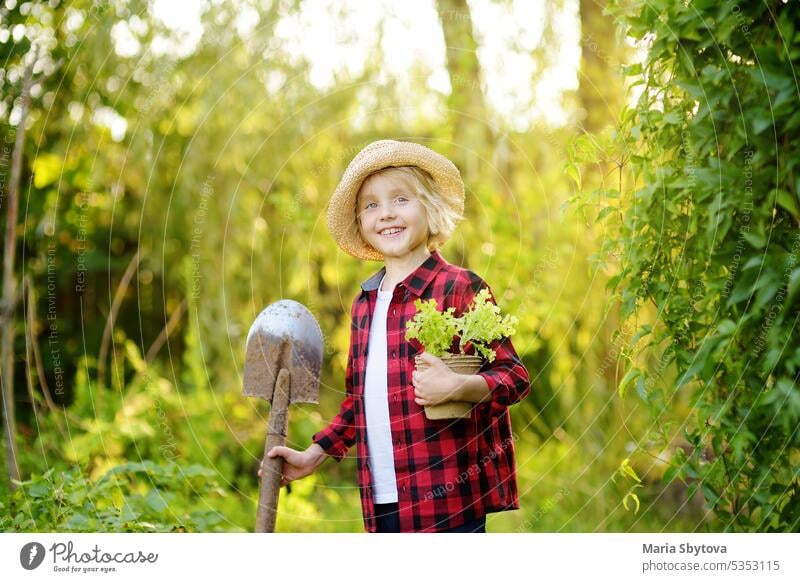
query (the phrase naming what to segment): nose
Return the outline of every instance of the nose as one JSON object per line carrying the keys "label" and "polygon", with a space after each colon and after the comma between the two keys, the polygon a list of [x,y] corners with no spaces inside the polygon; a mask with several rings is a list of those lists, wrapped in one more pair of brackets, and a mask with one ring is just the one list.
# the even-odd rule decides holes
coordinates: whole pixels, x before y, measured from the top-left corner
{"label": "nose", "polygon": [[386,221],[395,218],[395,214],[391,202],[386,202],[388,203],[381,204],[381,220]]}

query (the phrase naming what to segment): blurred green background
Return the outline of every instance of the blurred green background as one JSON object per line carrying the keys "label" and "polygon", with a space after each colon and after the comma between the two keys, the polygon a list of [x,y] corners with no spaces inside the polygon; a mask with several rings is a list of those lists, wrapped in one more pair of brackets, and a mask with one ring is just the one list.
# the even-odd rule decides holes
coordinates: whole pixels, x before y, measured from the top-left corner
{"label": "blurred green background", "polygon": [[[350,306],[359,284],[382,265],[353,259],[337,249],[324,224],[327,200],[350,159],[368,142],[384,138],[417,140],[455,161],[467,185],[466,219],[441,251],[448,261],[476,271],[491,285],[504,312],[514,313],[521,321],[514,342],[532,377],[532,395],[512,409],[522,509],[488,516],[489,532],[697,531],[723,529],[703,495],[688,496],[687,479],[663,478],[677,449],[691,447],[680,426],[693,410],[689,392],[675,392],[666,415],[675,424],[665,443],[646,440],[655,420],[642,399],[619,396],[618,386],[633,357],[619,304],[605,285],[620,271],[601,252],[618,231],[595,221],[598,206],[575,195],[605,186],[615,166],[575,156],[575,139],[611,135],[637,97],[654,88],[625,76],[624,66],[643,62],[649,46],[627,27],[648,27],[635,8],[608,13],[605,1],[584,0],[544,2],[439,0],[365,3],[300,0],[6,2],[0,8],[0,59],[3,228],[8,243],[4,254],[3,385],[6,397],[6,476],[0,485],[0,522],[6,531],[249,531],[253,526],[268,404],[241,396],[244,340],[251,321],[268,304],[287,297],[305,303],[317,318],[326,337],[320,403],[293,408],[288,445],[302,449],[337,411],[343,396]],[[281,495],[278,532],[363,532],[353,451],[340,465],[331,461]],[[636,324],[657,320],[658,306],[645,301]],[[670,387],[678,372],[671,366],[659,370],[658,383]]]}

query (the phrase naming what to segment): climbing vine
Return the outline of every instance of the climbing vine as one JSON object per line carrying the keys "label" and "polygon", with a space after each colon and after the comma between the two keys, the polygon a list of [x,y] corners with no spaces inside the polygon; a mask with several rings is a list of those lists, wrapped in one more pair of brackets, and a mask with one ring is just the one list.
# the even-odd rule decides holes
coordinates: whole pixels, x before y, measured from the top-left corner
{"label": "climbing vine", "polygon": [[[616,127],[600,135],[582,135],[571,142],[566,170],[578,187],[572,205],[599,225],[606,237],[597,264],[611,270],[608,284],[625,325],[633,327],[622,362],[626,369],[617,391],[621,399],[640,398],[651,416],[652,429],[640,439],[640,453],[668,453],[667,483],[680,478],[692,496],[699,491],[718,522],[713,528],[728,531],[800,531],[800,335],[798,331],[800,276],[800,172],[798,88],[800,6],[792,2],[615,1],[611,7],[629,35],[647,51],[641,62],[625,68],[634,89],[641,91],[636,103],[624,111]],[[595,167],[605,176],[598,188],[582,186],[582,177]],[[681,419],[673,403],[686,394],[692,410]]]}

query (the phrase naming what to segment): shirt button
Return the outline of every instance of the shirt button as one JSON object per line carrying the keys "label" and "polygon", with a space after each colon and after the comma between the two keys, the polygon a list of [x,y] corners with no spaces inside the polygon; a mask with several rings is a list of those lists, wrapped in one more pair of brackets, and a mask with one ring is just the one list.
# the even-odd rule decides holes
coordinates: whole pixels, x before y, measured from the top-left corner
{"label": "shirt button", "polygon": [[394,350],[392,353],[392,357],[396,357],[396,353]]}
{"label": "shirt button", "polygon": [[403,484],[402,489],[402,491],[405,493],[407,489],[405,484],[404,486]]}
{"label": "shirt button", "polygon": [[394,402],[397,402],[397,397],[395,394],[393,397]]}
{"label": "shirt button", "polygon": [[393,315],[396,315],[396,308],[393,308]]}

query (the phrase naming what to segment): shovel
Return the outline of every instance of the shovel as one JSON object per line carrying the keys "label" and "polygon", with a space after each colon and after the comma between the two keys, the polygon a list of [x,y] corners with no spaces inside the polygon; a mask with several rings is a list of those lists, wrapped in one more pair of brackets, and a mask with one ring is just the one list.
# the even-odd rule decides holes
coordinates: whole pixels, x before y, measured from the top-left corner
{"label": "shovel", "polygon": [[286,440],[288,425],[288,404],[293,403],[318,403],[320,367],[322,363],[323,341],[321,331],[317,321],[306,307],[294,300],[282,300],[272,304],[259,314],[250,329],[247,337],[243,389],[243,395],[261,398],[271,403],[266,435],[255,532],[274,532],[281,478],[283,471],[283,458],[279,456],[271,458],[266,455],[275,446],[283,446]]}

